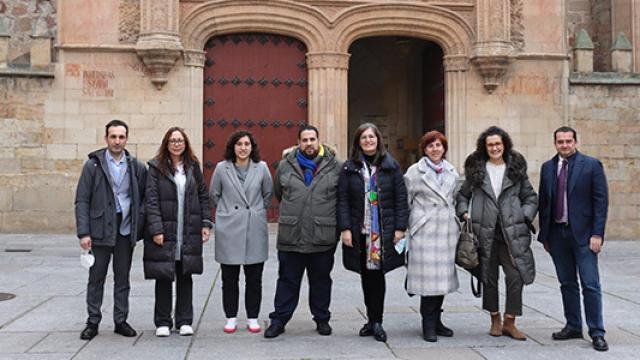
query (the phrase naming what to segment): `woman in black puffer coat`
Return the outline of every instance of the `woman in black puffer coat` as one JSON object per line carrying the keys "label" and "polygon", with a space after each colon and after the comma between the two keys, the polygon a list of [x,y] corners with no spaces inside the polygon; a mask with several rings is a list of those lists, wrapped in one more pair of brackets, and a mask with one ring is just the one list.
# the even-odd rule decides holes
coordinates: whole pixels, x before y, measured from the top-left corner
{"label": "woman in black puffer coat", "polygon": [[193,319],[192,290],[191,274],[201,274],[203,270],[202,250],[203,242],[207,241],[212,226],[208,192],[199,166],[198,159],[194,156],[187,136],[183,129],[175,127],[169,129],[165,135],[155,158],[149,162],[149,169],[146,188],[147,232],[144,244],[144,271],[146,279],[156,279],[154,320],[156,327],[156,336],[162,337],[169,336],[173,322],[171,318],[172,300],[172,280],[176,280],[176,293],[175,326],[181,335],[190,335],[194,332],[191,326]]}
{"label": "woman in black puffer coat", "polygon": [[408,217],[407,193],[400,166],[385,150],[380,131],[374,124],[364,123],[355,131],[351,158],[343,165],[340,175],[338,190],[337,221],[343,243],[343,261],[345,268],[360,274],[368,320],[359,332],[360,336],[372,336],[379,341],[386,341],[386,334],[382,326],[385,290],[385,273],[404,265],[404,254],[398,254],[394,247],[395,243],[402,238],[407,227]]}
{"label": "woman in black puffer coat", "polygon": [[[509,135],[502,129],[492,126],[479,136],[476,146],[476,151],[467,158],[465,164],[465,181],[458,193],[456,211],[459,217],[466,221],[470,218],[473,230],[479,241],[481,277],[484,285],[483,308],[491,313],[491,322],[490,335],[495,336],[506,335],[518,340],[526,340],[526,336],[515,327],[515,317],[522,315],[522,296],[523,286],[533,282],[535,275],[535,267],[531,245],[532,233],[535,229],[532,224],[537,212],[537,195],[532,186],[527,175],[527,164],[525,158],[513,149],[513,144]],[[498,288],[499,266],[504,270],[506,287],[506,301],[504,322],[502,322],[498,307],[499,301]],[[471,210],[469,215],[469,206],[471,202]]]}

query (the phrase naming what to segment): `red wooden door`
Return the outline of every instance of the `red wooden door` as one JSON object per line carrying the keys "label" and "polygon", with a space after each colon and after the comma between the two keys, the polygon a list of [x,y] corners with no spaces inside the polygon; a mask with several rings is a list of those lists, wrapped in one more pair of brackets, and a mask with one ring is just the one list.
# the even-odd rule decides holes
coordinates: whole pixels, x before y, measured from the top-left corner
{"label": "red wooden door", "polygon": [[[234,131],[242,129],[251,131],[255,137],[259,147],[262,160],[268,164],[273,175],[277,164],[282,155],[282,150],[295,144],[299,125],[307,123],[307,88],[306,45],[295,39],[279,35],[247,33],[218,36],[210,39],[205,46],[206,58],[204,72],[204,140],[203,158],[205,178],[208,184],[217,162],[223,160],[224,152],[227,139]],[[275,199],[267,213],[270,221],[277,219],[277,207]]]}

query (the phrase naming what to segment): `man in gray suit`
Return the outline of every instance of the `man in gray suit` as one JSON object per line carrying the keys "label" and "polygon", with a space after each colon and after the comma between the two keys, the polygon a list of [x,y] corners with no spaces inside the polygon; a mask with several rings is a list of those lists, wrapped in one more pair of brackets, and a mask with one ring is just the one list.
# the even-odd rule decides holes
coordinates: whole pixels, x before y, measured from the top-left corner
{"label": "man in gray suit", "polygon": [[137,336],[136,332],[126,321],[128,313],[129,279],[133,249],[138,239],[142,238],[144,223],[144,197],[147,172],[145,166],[125,150],[128,137],[128,125],[120,120],[112,120],[105,127],[105,140],[107,147],[90,153],[89,160],[85,163],[78,183],[75,202],[75,209],[77,233],[82,249],[93,252],[95,263],[90,269],[86,296],[88,316],[86,326],[79,337],[84,340],[90,340],[98,334],[98,326],[102,317],[101,313],[104,285],[109,263],[113,255],[114,289],[114,309],[113,316],[115,324],[114,332],[129,337]]}

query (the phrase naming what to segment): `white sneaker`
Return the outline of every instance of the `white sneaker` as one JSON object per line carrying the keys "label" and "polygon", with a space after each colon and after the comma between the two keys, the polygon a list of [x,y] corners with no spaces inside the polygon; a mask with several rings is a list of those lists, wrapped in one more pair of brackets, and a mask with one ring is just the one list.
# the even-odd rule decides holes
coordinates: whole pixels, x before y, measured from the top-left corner
{"label": "white sneaker", "polygon": [[161,327],[157,327],[155,334],[158,337],[166,337],[170,336],[170,328],[167,326],[159,326]]}
{"label": "white sneaker", "polygon": [[261,329],[258,319],[252,318],[254,319],[248,319],[247,322],[247,328],[249,332],[253,333],[257,333],[261,331]]}
{"label": "white sneaker", "polygon": [[237,319],[235,318],[227,318],[227,322],[223,329],[225,333],[234,333],[237,329]]}
{"label": "white sneaker", "polygon": [[182,325],[179,330],[179,335],[182,336],[189,336],[193,335],[193,328],[189,325]]}

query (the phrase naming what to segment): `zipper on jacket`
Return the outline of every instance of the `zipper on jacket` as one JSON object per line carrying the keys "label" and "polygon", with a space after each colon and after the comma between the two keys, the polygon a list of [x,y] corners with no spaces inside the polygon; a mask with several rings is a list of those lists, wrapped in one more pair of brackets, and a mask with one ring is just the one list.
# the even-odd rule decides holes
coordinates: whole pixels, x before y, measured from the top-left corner
{"label": "zipper on jacket", "polygon": [[512,264],[517,270],[517,264],[516,266],[515,260],[512,254],[510,246],[508,239],[505,235],[504,227],[502,225],[503,221],[502,219],[502,215],[499,215],[499,221],[498,226],[500,226],[500,230],[502,234],[504,243],[506,244],[507,250]]}

